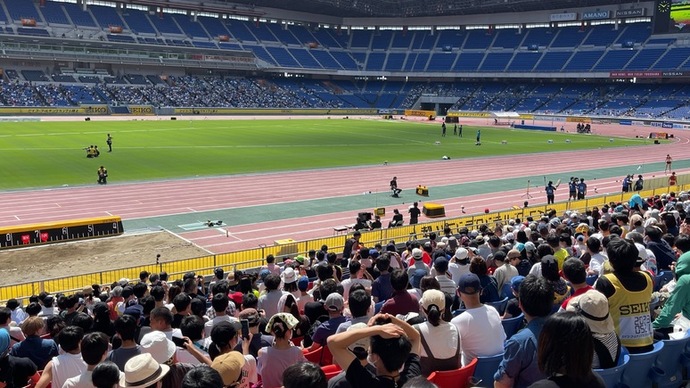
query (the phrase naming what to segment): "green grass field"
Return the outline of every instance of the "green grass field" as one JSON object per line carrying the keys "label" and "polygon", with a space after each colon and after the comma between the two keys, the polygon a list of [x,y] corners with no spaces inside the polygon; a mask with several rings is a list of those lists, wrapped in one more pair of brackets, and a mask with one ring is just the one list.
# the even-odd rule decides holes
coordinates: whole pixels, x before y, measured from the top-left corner
{"label": "green grass field", "polygon": [[[644,139],[617,139],[611,143],[608,137],[488,128],[482,128],[482,147],[474,146],[477,127],[464,126],[464,138],[453,137],[451,125],[448,129],[448,137],[440,138],[440,125],[424,125],[419,123],[332,119],[314,120],[287,120],[206,121],[155,121],[42,123],[38,122],[4,123],[0,126],[0,152],[3,162],[0,171],[0,189],[32,188],[96,184],[96,169],[102,164],[109,170],[109,183],[176,178],[319,168],[417,161],[440,160],[444,154],[454,159],[481,156],[626,146],[644,144]],[[83,148],[92,144],[98,145],[101,152],[100,158],[87,159]],[[113,153],[107,153],[106,133],[113,135]],[[547,139],[554,139],[553,144],[547,144]],[[500,143],[507,139],[507,146]]]}

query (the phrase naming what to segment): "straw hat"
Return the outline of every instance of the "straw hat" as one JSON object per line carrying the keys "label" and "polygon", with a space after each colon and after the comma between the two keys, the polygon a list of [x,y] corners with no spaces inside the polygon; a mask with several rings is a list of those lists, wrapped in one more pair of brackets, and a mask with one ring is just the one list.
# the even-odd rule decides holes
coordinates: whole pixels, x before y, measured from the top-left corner
{"label": "straw hat", "polygon": [[143,353],[129,359],[125,365],[124,372],[120,378],[119,386],[129,388],[138,388],[147,387],[161,380],[169,371],[170,367],[164,364],[158,364],[149,353]]}

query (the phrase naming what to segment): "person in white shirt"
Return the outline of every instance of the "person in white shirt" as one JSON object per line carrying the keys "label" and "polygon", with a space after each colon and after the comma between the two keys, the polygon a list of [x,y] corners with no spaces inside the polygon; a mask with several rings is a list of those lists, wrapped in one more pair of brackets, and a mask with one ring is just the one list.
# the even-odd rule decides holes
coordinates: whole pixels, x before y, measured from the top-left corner
{"label": "person in white shirt", "polygon": [[458,248],[455,252],[449,263],[448,268],[448,272],[455,283],[457,287],[460,277],[465,274],[470,272],[469,259],[469,251],[464,248]]}
{"label": "person in white shirt", "polygon": [[81,327],[73,326],[69,326],[60,331],[60,347],[63,353],[55,357],[47,363],[35,388],[46,388],[49,384],[53,387],[61,387],[69,378],[81,375],[87,369],[87,365],[83,360],[81,355],[80,344],[84,336],[84,332]]}
{"label": "person in white shirt", "polygon": [[437,257],[434,263],[434,267],[436,274],[435,278],[439,283],[441,291],[451,296],[455,295],[457,287],[455,282],[448,276],[447,272],[449,265],[448,260],[444,257]]}
{"label": "person in white shirt", "polygon": [[349,294],[350,287],[354,284],[362,284],[366,290],[370,292],[372,284],[371,276],[361,264],[359,260],[352,259],[348,265],[350,273],[350,278],[346,279],[341,282],[343,289],[343,295],[346,302]]}
{"label": "person in white shirt", "polygon": [[229,299],[227,295],[222,293],[216,293],[211,302],[213,309],[215,313],[215,317],[204,324],[204,333],[206,337],[209,337],[214,326],[221,322],[227,321],[228,322],[235,322],[239,321],[235,318],[227,315],[226,311],[229,303]]}
{"label": "person in white shirt", "polygon": [[108,354],[109,344],[107,336],[100,332],[94,332],[85,335],[81,342],[81,353],[83,361],[86,363],[87,367],[80,375],[67,379],[61,388],[94,388],[91,379],[92,372],[98,364],[105,360]]}
{"label": "person in white shirt", "polygon": [[485,305],[480,302],[480,295],[481,287],[479,278],[473,272],[462,276],[459,282],[458,294],[467,309],[450,321],[456,326],[460,334],[462,345],[463,365],[467,365],[475,358],[479,356],[491,356],[503,353],[503,346],[506,336],[499,314],[494,307]]}
{"label": "person in white shirt", "polygon": [[603,275],[603,270],[604,262],[606,261],[606,257],[601,253],[601,241],[595,237],[591,237],[586,240],[587,252],[591,256],[588,269],[588,275]]}
{"label": "person in white shirt", "polygon": [[[195,315],[191,315],[186,317],[182,320],[180,328],[182,336],[189,338],[193,345],[201,355],[208,357],[208,348],[210,344],[210,333],[207,337],[204,331],[205,329],[203,319]],[[177,361],[181,363],[187,363],[195,365],[200,365],[202,364],[197,357],[192,354],[187,350],[187,346],[181,347],[177,345],[177,351],[176,353]]]}
{"label": "person in white shirt", "polygon": [[12,321],[17,325],[21,325],[22,322],[27,318],[28,318],[28,314],[24,311],[19,303],[16,299],[9,299],[7,302],[6,307],[12,311],[11,316]]}
{"label": "person in white shirt", "polygon": [[424,292],[420,302],[423,311],[427,318],[427,322],[413,326],[420,333],[422,344],[420,355],[419,353],[422,375],[427,376],[434,371],[442,371],[456,369],[461,366],[461,360],[460,355],[462,346],[458,329],[453,324],[443,321],[442,316],[445,306],[446,297],[444,293],[438,290],[431,289]]}

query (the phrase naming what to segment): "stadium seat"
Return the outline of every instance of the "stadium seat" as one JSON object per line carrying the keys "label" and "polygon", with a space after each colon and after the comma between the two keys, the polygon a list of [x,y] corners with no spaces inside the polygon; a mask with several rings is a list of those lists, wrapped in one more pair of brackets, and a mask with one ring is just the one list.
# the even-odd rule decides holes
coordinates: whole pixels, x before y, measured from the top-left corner
{"label": "stadium seat", "polygon": [[332,364],[333,358],[331,353],[327,346],[321,346],[316,349],[311,351],[308,349],[303,349],[304,357],[309,361],[319,365],[327,365]]}
{"label": "stadium seat", "polygon": [[383,306],[383,305],[385,302],[386,301],[382,301],[375,303],[375,314],[378,314]]}
{"label": "stadium seat", "polygon": [[511,299],[515,298],[515,296],[512,291],[511,284],[509,283],[503,285],[501,295],[506,298]]}
{"label": "stadium seat", "polygon": [[504,298],[498,301],[492,302],[488,302],[487,304],[494,307],[498,312],[501,317],[505,311],[509,299],[508,297],[504,297]]}
{"label": "stadium seat", "polygon": [[611,368],[603,369],[593,369],[594,373],[598,374],[604,381],[607,388],[615,388],[619,387],[623,373],[627,367],[630,361],[630,357],[627,351],[624,347],[621,347],[621,353],[619,358],[618,363],[615,367]]}
{"label": "stadium seat", "polygon": [[513,335],[518,332],[521,327],[523,326],[524,314],[521,313],[519,316],[505,319],[502,320],[502,324],[506,335],[506,339],[509,339]]}
{"label": "stadium seat", "polygon": [[628,366],[623,373],[622,382],[630,387],[651,387],[657,382],[664,378],[665,371],[656,366],[656,361],[664,346],[664,341],[659,341],[654,344],[654,349],[650,352],[635,354],[630,354],[630,361]]}
{"label": "stadium seat", "polygon": [[321,368],[325,375],[327,380],[329,380],[339,374],[342,370],[339,365],[335,364],[331,364],[329,365],[325,365],[321,367]]}
{"label": "stadium seat", "polygon": [[690,336],[686,331],[686,336],[680,339],[674,340],[663,340],[664,345],[662,350],[659,354],[656,361],[656,365],[662,367],[665,373],[663,377],[657,382],[659,388],[675,388],[680,387],[683,382],[682,367],[684,362],[689,359],[690,355],[686,348],[690,341]]}
{"label": "stadium seat", "polygon": [[465,309],[457,309],[452,312],[453,317],[455,317],[459,315],[465,311]]}
{"label": "stadium seat", "polygon": [[593,286],[597,279],[598,279],[598,275],[591,275],[586,277],[586,283],[591,286]]}
{"label": "stadium seat", "polygon": [[493,356],[483,357],[477,357],[477,362],[475,370],[473,374],[473,386],[482,387],[493,387],[493,377],[502,359],[504,354],[502,353]]}
{"label": "stadium seat", "polygon": [[427,380],[435,384],[440,388],[464,388],[469,385],[471,379],[476,367],[477,360],[476,358],[467,365],[457,369],[448,371],[437,371],[433,372],[428,376]]}
{"label": "stadium seat", "polygon": [[662,271],[655,277],[654,286],[654,291],[658,291],[666,284],[671,281],[674,277],[674,275],[672,271]]}

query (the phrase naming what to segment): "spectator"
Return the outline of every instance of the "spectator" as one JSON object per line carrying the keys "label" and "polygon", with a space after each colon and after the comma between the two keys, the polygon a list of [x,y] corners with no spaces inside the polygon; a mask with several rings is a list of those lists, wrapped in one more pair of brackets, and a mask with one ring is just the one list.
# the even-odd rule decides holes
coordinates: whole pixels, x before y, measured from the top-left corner
{"label": "spectator", "polygon": [[504,285],[509,283],[513,277],[519,275],[517,268],[514,266],[519,264],[521,260],[521,253],[516,249],[512,249],[504,256],[508,256],[506,260],[499,260],[500,254],[499,256],[500,251],[494,255],[494,260],[497,266],[497,267],[493,275],[497,282],[497,288],[500,292],[503,288]]}
{"label": "spectator", "polygon": [[[25,334],[21,328],[17,326],[11,324],[11,310],[3,306],[0,310],[0,329],[5,329],[10,335],[10,347],[25,340]],[[43,334],[39,332],[38,335]],[[42,318],[40,322],[43,322]]]}
{"label": "spectator", "polygon": [[343,295],[346,302],[349,294],[350,287],[354,284],[362,284],[366,289],[371,290],[372,284],[371,276],[361,264],[359,260],[351,260],[348,267],[350,274],[350,278],[346,279],[341,282],[343,289]]}
{"label": "spectator", "polygon": [[659,271],[667,270],[671,270],[671,265],[675,264],[676,258],[671,247],[666,241],[662,239],[662,231],[656,226],[649,226],[645,228],[646,246],[654,255],[656,259],[657,265]]}
{"label": "spectator", "polygon": [[447,272],[449,267],[449,261],[444,257],[438,257],[434,262],[434,268],[436,272],[436,276],[435,277],[439,283],[441,291],[449,295],[454,295],[456,291],[456,283],[452,280]]}
{"label": "spectator", "polygon": [[388,314],[395,315],[399,314],[404,315],[410,312],[419,312],[419,303],[417,297],[411,294],[406,291],[409,282],[408,273],[404,270],[400,269],[392,272],[391,277],[391,284],[394,290],[392,297],[390,299],[386,300],[381,309],[381,312]]}
{"label": "spectator", "polygon": [[7,301],[6,307],[11,310],[11,319],[16,325],[20,325],[27,317],[28,319],[28,315],[22,308],[22,307],[17,300],[13,298]]}
{"label": "spectator", "polygon": [[[210,342],[205,338],[204,323],[203,319],[195,315],[191,315],[183,318],[180,328],[182,336],[189,338],[193,345],[204,356],[208,357],[208,347]],[[186,346],[180,347],[178,346],[176,354],[178,362],[196,365],[200,365],[203,363],[200,361],[186,349]]]}
{"label": "spectator", "polygon": [[593,289],[594,288],[586,283],[586,270],[583,262],[579,259],[572,257],[564,261],[563,270],[563,278],[571,284],[573,292],[570,296],[563,301],[560,308],[564,311],[570,299],[571,299]]}
{"label": "spectator", "polygon": [[471,260],[470,267],[470,272],[476,274],[480,281],[481,286],[480,293],[480,297],[481,303],[495,302],[501,299],[496,279],[492,276],[488,274],[488,270],[486,261],[480,257],[476,257]]}
{"label": "spectator", "polygon": [[117,365],[112,362],[104,361],[96,366],[92,372],[91,381],[94,387],[95,388],[118,388],[120,380],[123,375]]}
{"label": "spectator", "polygon": [[[252,355],[245,355],[236,351],[230,351],[213,358],[212,368],[219,372],[225,386],[248,387],[258,382],[256,361]],[[269,387],[265,383],[264,386]]]}
{"label": "spectator", "polygon": [[422,374],[427,376],[434,371],[443,371],[456,369],[462,365],[460,356],[461,350],[461,341],[459,332],[456,326],[442,320],[442,315],[445,308],[445,294],[441,291],[432,289],[424,292],[420,302],[424,313],[428,321],[414,326],[419,333],[422,346],[420,350],[420,362]]}
{"label": "spectator", "polygon": [[595,237],[589,237],[586,241],[586,253],[590,255],[588,275],[599,275],[603,274],[604,264],[607,259],[601,252],[601,240]]}
{"label": "spectator", "polygon": [[265,387],[278,387],[282,385],[282,373],[292,364],[306,360],[300,348],[293,346],[291,341],[292,335],[292,331],[299,322],[291,314],[283,313],[278,313],[270,318],[266,330],[269,334],[273,334],[275,338],[274,345],[260,349],[258,359],[258,369]]}
{"label": "spectator", "polygon": [[289,293],[282,296],[278,306],[280,312],[284,312],[292,314],[300,323],[294,328],[293,333],[293,337],[304,337],[310,329],[310,322],[308,318],[300,313],[295,298],[292,294]]}
{"label": "spectator", "polygon": [[25,357],[30,359],[36,366],[39,370],[43,370],[48,362],[59,354],[58,346],[54,340],[50,339],[43,339],[39,336],[43,333],[45,326],[44,320],[39,317],[31,317],[23,322],[21,330],[26,336],[25,340],[15,344],[12,348],[10,354],[15,357]]}
{"label": "spectator", "polygon": [[633,271],[639,252],[633,242],[619,238],[615,238],[610,241],[607,247],[608,258],[615,272],[600,276],[595,285],[596,289],[604,294],[609,299],[609,311],[614,323],[616,331],[620,338],[623,345],[632,353],[650,352],[653,348],[653,334],[650,316],[649,305],[651,300],[653,287],[653,280],[647,271]]}
{"label": "spectator", "polygon": [[[146,353],[151,355],[156,362],[160,364],[164,364],[170,366],[170,373],[166,375],[162,381],[162,388],[176,388],[181,386],[182,379],[187,372],[195,367],[191,364],[177,362],[176,353],[176,347],[174,343],[166,337],[165,333],[158,331],[154,331],[144,335],[140,343],[142,354],[131,358],[125,365],[125,375],[127,375],[128,369],[128,365],[136,360]],[[186,348],[191,354],[196,355],[199,360],[207,364],[211,361],[202,356],[190,342],[187,342]]]}
{"label": "spectator", "polygon": [[391,267],[391,258],[392,254],[390,252],[386,252],[380,256],[376,262],[376,268],[379,272],[378,277],[373,282],[371,292],[374,302],[379,303],[377,302],[388,300],[393,294],[393,288],[391,282],[391,275],[390,271]]}
{"label": "spectator", "polygon": [[425,275],[430,274],[430,269],[427,264],[423,262],[424,252],[418,248],[413,248],[411,256],[412,260],[407,271],[408,278],[411,278],[414,273],[418,270],[424,271]]}
{"label": "spectator", "polygon": [[301,276],[297,282],[298,289],[301,295],[297,299],[297,303],[299,312],[302,313],[304,312],[304,309],[307,303],[313,302],[313,298],[308,292],[309,282],[309,278],[306,276]]}
{"label": "spectator", "polygon": [[57,356],[53,357],[46,365],[41,376],[36,386],[38,388],[46,388],[49,384],[53,387],[62,387],[66,380],[72,377],[78,376],[86,370],[87,366],[81,356],[80,343],[84,336],[84,332],[82,328],[74,326],[67,326],[59,333],[59,345],[63,352]]}
{"label": "spectator", "polygon": [[539,370],[537,358],[538,341],[545,319],[552,310],[554,289],[546,279],[529,274],[521,283],[519,293],[519,302],[527,323],[526,327],[505,341],[504,348],[504,356],[494,377],[496,388],[513,387],[527,387],[533,383],[547,377]]}
{"label": "spectator", "polygon": [[520,274],[512,279],[510,283],[511,287],[511,291],[514,297],[509,299],[502,319],[505,319],[519,316],[522,312],[522,311],[519,305],[519,288],[521,284],[525,277]]}
{"label": "spectator", "polygon": [[457,248],[454,254],[451,258],[448,268],[448,272],[451,276],[451,279],[455,282],[457,287],[459,280],[464,273],[469,273],[469,264],[470,262],[468,258],[469,254],[468,250],[464,248]]}
{"label": "spectator", "polygon": [[286,292],[279,289],[281,282],[280,276],[273,274],[269,274],[264,281],[264,284],[266,288],[266,294],[260,296],[259,301],[258,308],[264,310],[266,316],[270,317],[278,313],[278,303],[280,299]]}
{"label": "spectator", "polygon": [[206,365],[201,365],[189,371],[184,377],[182,383],[182,388],[215,388],[224,386],[223,378],[218,371]]}
{"label": "spectator", "polygon": [[677,262],[675,270],[676,284],[669,297],[666,301],[661,311],[652,324],[657,334],[657,338],[667,339],[669,334],[673,329],[672,322],[678,314],[682,314],[686,319],[690,319],[690,237],[686,235],[681,235],[676,239],[675,246],[682,253]]}
{"label": "spectator", "polygon": [[206,337],[209,337],[214,326],[221,322],[237,322],[237,319],[233,317],[227,315],[226,311],[230,302],[226,293],[216,293],[213,297],[211,304],[215,314],[215,317],[207,322],[204,323],[204,333]]}
{"label": "spectator", "polygon": [[105,360],[108,354],[109,347],[108,338],[105,334],[98,332],[94,332],[85,335],[80,344],[82,359],[87,365],[86,370],[77,376],[67,379],[62,388],[88,388],[92,387],[92,373],[95,367],[100,363]]}
{"label": "spectator", "polygon": [[153,358],[151,354],[146,353],[135,356],[126,363],[124,374],[121,376],[119,385],[122,387],[141,388],[162,388],[161,380],[167,377],[170,371],[170,366],[158,362]]}
{"label": "spectator", "polygon": [[559,266],[554,256],[550,255],[547,255],[541,258],[541,268],[542,276],[550,283],[554,290],[553,303],[554,311],[557,311],[563,301],[570,296],[571,290],[567,283],[559,276],[559,267],[562,268],[563,263]]}
{"label": "spectator", "polygon": [[254,358],[258,358],[258,351],[263,347],[271,346],[273,339],[271,336],[264,336],[260,334],[259,327],[260,323],[262,320],[257,310],[253,308],[246,308],[241,311],[238,318],[241,320],[247,319],[249,328],[250,339],[239,338],[239,341],[234,350],[242,352],[243,350],[243,343],[248,341],[249,345],[248,354],[252,355]]}
{"label": "spectator", "polygon": [[339,325],[335,333],[345,332],[350,327],[358,323],[367,323],[369,318],[367,315],[370,309],[371,303],[371,298],[364,289],[355,289],[351,291],[350,299],[348,301],[348,305],[351,316],[351,319],[344,322]]}
{"label": "spectator", "polygon": [[328,320],[320,324],[316,329],[312,337],[313,345],[325,346],[329,336],[335,334],[340,324],[344,323],[348,319],[342,315],[344,307],[344,301],[342,296],[337,293],[331,293],[326,299],[324,306],[328,312],[329,318]]}
{"label": "spectator", "polygon": [[457,328],[462,345],[462,364],[467,365],[475,358],[479,356],[491,356],[501,353],[506,336],[497,310],[493,307],[482,304],[480,299],[481,287],[478,276],[472,272],[462,276],[459,282],[458,295],[465,306],[466,310],[450,321]]}
{"label": "spectator", "polygon": [[283,373],[284,388],[325,388],[328,386],[326,377],[323,371],[319,366],[309,362],[301,362],[290,366]]}
{"label": "spectator", "polygon": [[0,385],[7,387],[25,387],[29,378],[35,374],[37,370],[36,365],[30,359],[21,357],[16,357],[8,353],[10,342],[10,336],[8,331],[0,329]]}
{"label": "spectator", "polygon": [[117,319],[114,324],[116,333],[121,340],[121,344],[119,348],[113,350],[108,356],[108,360],[116,364],[121,371],[124,371],[124,367],[128,360],[141,353],[141,347],[135,342],[135,338],[137,330],[136,321],[132,316],[126,314]]}
{"label": "spectator", "polygon": [[585,319],[571,312],[561,312],[546,319],[539,337],[538,360],[539,369],[548,377],[529,386],[533,388],[584,387],[596,388],[606,388],[605,384],[601,377],[593,373],[592,366],[593,345],[591,339],[591,333]]}
{"label": "spectator", "polygon": [[605,296],[598,291],[594,290],[591,290],[571,299],[566,307],[566,311],[574,312],[582,316],[589,326],[592,336],[594,347],[594,355],[592,363],[592,368],[596,368],[605,369],[617,366],[621,351],[621,342],[615,332],[614,325],[609,313],[609,306],[608,301]]}

